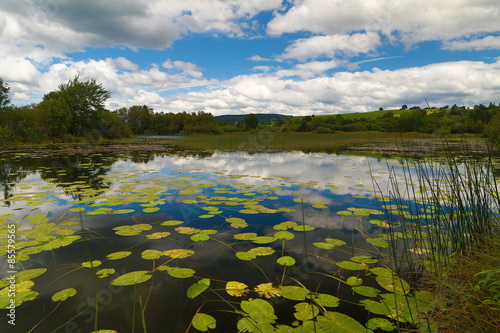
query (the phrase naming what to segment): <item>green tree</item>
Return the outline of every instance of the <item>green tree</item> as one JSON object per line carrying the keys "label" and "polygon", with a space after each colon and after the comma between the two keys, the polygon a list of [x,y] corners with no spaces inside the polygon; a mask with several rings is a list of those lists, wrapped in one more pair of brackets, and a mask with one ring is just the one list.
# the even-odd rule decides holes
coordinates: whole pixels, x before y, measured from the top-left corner
{"label": "green tree", "polygon": [[39,124],[42,130],[48,137],[55,138],[61,138],[69,132],[72,121],[72,113],[70,108],[63,98],[54,98],[56,99],[45,100],[37,105],[34,110],[37,116]]}
{"label": "green tree", "polygon": [[495,113],[488,124],[485,127],[484,131],[486,136],[493,142],[498,145],[500,144],[500,108],[495,109]]}
{"label": "green tree", "polygon": [[97,127],[99,120],[100,113],[105,111],[104,104],[111,96],[110,91],[103,88],[101,84],[97,84],[95,79],[83,82],[80,81],[78,75],[72,80],[70,80],[66,83],[59,85],[58,90],[51,92],[44,96],[44,100],[52,100],[62,98],[70,108],[72,115],[72,124],[70,129],[70,133],[79,136],[91,131]]}
{"label": "green tree", "polygon": [[6,107],[9,103],[10,105],[10,99],[9,95],[10,87],[2,81],[4,80],[0,78],[0,109]]}
{"label": "green tree", "polygon": [[253,129],[257,128],[259,122],[257,116],[254,114],[250,114],[246,116],[244,120],[245,126],[248,129]]}

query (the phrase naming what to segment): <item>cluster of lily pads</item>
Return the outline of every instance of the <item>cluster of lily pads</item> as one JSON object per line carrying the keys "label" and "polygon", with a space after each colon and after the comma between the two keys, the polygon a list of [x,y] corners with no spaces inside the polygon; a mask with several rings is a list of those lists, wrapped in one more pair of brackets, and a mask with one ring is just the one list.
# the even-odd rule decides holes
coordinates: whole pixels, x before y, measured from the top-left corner
{"label": "cluster of lily pads", "polygon": [[[376,208],[350,207],[332,212],[327,202],[309,201],[298,191],[291,191],[293,206],[284,207],[279,203],[280,191],[291,189],[287,184],[258,186],[241,182],[247,175],[229,175],[222,171],[212,173],[213,182],[207,182],[205,176],[195,171],[174,171],[167,175],[144,172],[113,173],[97,175],[109,186],[106,190],[93,188],[82,180],[58,185],[41,183],[19,185],[19,192],[8,198],[8,202],[34,208],[36,212],[23,213],[15,212],[0,216],[0,228],[3,236],[9,224],[16,223],[16,263],[17,267],[15,303],[17,308],[40,297],[35,280],[49,270],[38,259],[39,253],[55,253],[62,249],[89,241],[89,234],[99,234],[99,228],[91,222],[100,217],[110,218],[110,228],[116,236],[133,239],[133,243],[152,247],[138,251],[132,246],[78,263],[72,271],[88,269],[97,278],[112,285],[133,288],[138,285],[145,286],[161,274],[180,279],[190,279],[194,282],[185,290],[189,299],[203,297],[206,301],[223,300],[228,307],[224,310],[234,313],[235,327],[242,332],[368,332],[376,330],[392,331],[404,327],[416,327],[423,332],[434,330],[426,315],[434,305],[432,295],[414,289],[391,267],[387,251],[392,241],[406,237],[397,231],[390,234],[388,222],[381,218],[389,212],[410,220],[421,218],[432,211],[432,207],[418,215],[411,214],[404,205],[396,205],[387,198],[375,195]],[[273,270],[281,272],[274,280],[263,273],[261,281],[254,282],[231,280],[221,282],[202,275],[184,259],[197,256],[202,249],[196,246],[210,243],[221,244],[234,258],[256,266],[260,265],[259,259],[265,257],[276,264]],[[353,255],[347,260],[336,260],[336,251],[348,254],[352,245],[338,238],[325,237],[320,241],[308,241],[308,234],[317,228],[307,223],[318,211],[348,219],[359,224],[368,223],[377,231],[365,235],[366,241],[361,247],[368,255]],[[335,290],[320,292],[288,273],[303,260],[320,260],[331,266],[330,270],[316,272],[348,289],[354,296],[352,300],[340,299]],[[201,304],[199,309],[193,316],[191,325],[200,332],[217,329],[217,314],[205,312]],[[355,303],[368,314],[366,322],[360,322],[341,310],[343,301]],[[58,290],[50,298],[57,304],[79,294],[78,286]],[[275,313],[276,300],[288,303],[293,321],[284,323]],[[321,255],[312,255],[311,251],[295,249],[288,244],[296,238],[305,239],[312,246],[320,250]],[[0,283],[0,308],[6,309],[12,297],[8,294],[9,282],[6,276]],[[128,269],[127,259],[133,254],[152,264],[148,269]],[[44,212],[39,208],[64,201],[65,213]],[[273,220],[272,229],[254,230],[260,219]],[[286,213],[296,213],[304,218],[292,221],[283,218]],[[129,272],[118,274],[113,263],[119,261]],[[317,187],[319,183],[312,181],[294,185],[306,188]],[[7,253],[8,238],[1,238],[0,246]],[[336,191],[335,184],[325,184],[325,190]],[[168,249],[159,250],[157,245],[169,243]],[[420,247],[419,255],[425,255],[425,244]],[[180,219],[179,209],[190,219]],[[276,175],[282,181],[290,181],[289,177]],[[24,269],[27,264],[41,267]],[[177,219],[160,218],[177,215]],[[100,333],[114,331],[100,329]]]}

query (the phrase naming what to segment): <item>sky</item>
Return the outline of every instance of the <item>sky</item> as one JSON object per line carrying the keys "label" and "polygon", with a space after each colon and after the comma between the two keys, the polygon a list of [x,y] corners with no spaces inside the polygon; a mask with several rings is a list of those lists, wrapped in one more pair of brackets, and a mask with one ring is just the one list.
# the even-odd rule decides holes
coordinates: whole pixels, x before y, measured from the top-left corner
{"label": "sky", "polygon": [[106,105],[109,110],[145,104],[158,112],[209,112],[214,115],[260,113],[279,113],[288,115],[337,114],[399,108],[403,105],[436,106],[500,103],[500,2],[496,0],[110,0],[13,0],[0,2],[0,78],[9,85],[12,103],[16,105],[39,103],[44,95],[78,75],[82,81],[94,79],[112,94]]}

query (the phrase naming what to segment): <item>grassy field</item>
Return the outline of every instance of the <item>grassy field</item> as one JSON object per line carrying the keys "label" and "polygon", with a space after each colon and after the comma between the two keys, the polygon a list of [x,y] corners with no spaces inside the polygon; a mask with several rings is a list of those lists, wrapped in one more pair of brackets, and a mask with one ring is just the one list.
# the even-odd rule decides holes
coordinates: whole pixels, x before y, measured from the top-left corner
{"label": "grassy field", "polygon": [[[410,133],[399,134],[393,133],[367,132],[339,132],[334,134],[290,133],[228,133],[220,135],[193,135],[174,140],[174,144],[178,149],[199,150],[254,150],[258,151],[281,150],[295,150],[317,152],[337,152],[349,150],[354,151],[374,152],[386,154],[393,153],[426,151],[440,149],[442,141],[440,137],[428,134]],[[470,136],[467,140],[478,145],[483,144],[479,138]],[[450,142],[463,140],[463,137],[450,136],[445,139]]]}

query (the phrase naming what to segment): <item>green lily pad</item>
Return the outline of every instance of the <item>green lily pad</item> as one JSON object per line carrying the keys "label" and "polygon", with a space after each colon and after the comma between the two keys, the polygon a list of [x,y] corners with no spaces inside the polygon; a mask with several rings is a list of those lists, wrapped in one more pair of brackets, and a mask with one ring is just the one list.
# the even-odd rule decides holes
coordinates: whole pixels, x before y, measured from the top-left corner
{"label": "green lily pad", "polygon": [[99,266],[103,263],[102,262],[98,260],[93,260],[95,261],[87,261],[82,263],[81,265],[86,268],[94,268]]}
{"label": "green lily pad", "polygon": [[337,246],[341,246],[346,244],[346,242],[342,240],[331,238],[325,238],[325,242],[326,242],[333,245]]}
{"label": "green lily pad", "polygon": [[200,331],[205,332],[209,330],[210,329],[215,329],[216,327],[216,322],[215,318],[207,314],[203,313],[196,313],[193,318],[192,320],[192,324],[194,328]]}
{"label": "green lily pad", "polygon": [[310,231],[315,230],[315,227],[308,225],[299,225],[295,227],[293,227],[293,230],[298,231]]}
{"label": "green lily pad", "polygon": [[354,256],[356,257],[351,257],[350,260],[354,261],[354,262],[370,264],[377,263],[378,261],[378,260],[372,257],[368,256]]}
{"label": "green lily pad", "polygon": [[148,250],[144,250],[141,254],[141,256],[143,259],[150,260],[159,259],[163,254],[164,256],[164,252],[158,250],[152,249],[146,249]]}
{"label": "green lily pad", "polygon": [[256,233],[239,233],[241,234],[236,234],[232,237],[238,240],[252,240],[258,237]]}
{"label": "green lily pad", "polygon": [[357,286],[362,284],[363,282],[364,281],[360,278],[353,276],[349,276],[351,277],[347,278],[346,283],[351,286]]}
{"label": "green lily pad", "polygon": [[161,223],[161,225],[168,226],[172,226],[182,224],[184,223],[184,221],[174,220],[168,220],[170,221],[165,221]]}
{"label": "green lily pad", "polygon": [[258,236],[252,239],[253,244],[254,243],[259,244],[265,244],[274,242],[276,239],[276,238],[268,236]]}
{"label": "green lily pad", "polygon": [[302,303],[298,303],[294,306],[295,310],[294,315],[297,320],[304,321],[312,319],[318,315],[319,313],[319,309],[316,305],[308,303],[309,302],[300,302]]}
{"label": "green lily pad", "polygon": [[275,253],[275,250],[270,247],[257,247],[249,250],[247,253],[255,254],[257,256],[265,256],[270,255]]}
{"label": "green lily pad", "polygon": [[208,234],[204,233],[198,233],[191,236],[190,239],[194,241],[205,241],[211,238],[210,237]]}
{"label": "green lily pad", "polygon": [[376,237],[378,238],[367,238],[366,241],[367,242],[372,245],[376,246],[377,247],[388,248],[389,246],[389,245],[386,240],[380,237]]}
{"label": "green lily pad", "polygon": [[176,278],[187,278],[192,277],[195,273],[195,271],[193,269],[187,268],[173,267],[167,266],[166,270],[169,275]]}
{"label": "green lily pad", "polygon": [[286,240],[290,240],[295,238],[295,235],[292,233],[288,231],[279,231],[274,234],[274,238],[279,239]]}
{"label": "green lily pad", "polygon": [[110,275],[115,273],[115,269],[109,268],[105,268],[107,269],[101,269],[95,273],[100,278],[104,278]]}
{"label": "green lily pad", "polygon": [[145,236],[149,239],[160,239],[168,237],[171,233],[169,232],[155,232],[157,233],[153,233]]}
{"label": "green lily pad", "polygon": [[410,287],[408,283],[404,280],[397,276],[390,276],[392,277],[384,276],[377,276],[376,279],[380,286],[385,289],[392,293],[403,295],[407,294],[410,290]]}
{"label": "green lily pad", "polygon": [[373,287],[367,286],[353,286],[352,289],[355,292],[363,296],[370,297],[377,297],[380,292],[381,291]]}
{"label": "green lily pad", "polygon": [[340,299],[334,296],[327,294],[319,294],[314,298],[314,302],[315,302],[320,305],[326,307],[338,307],[339,305]]}
{"label": "green lily pad", "polygon": [[206,278],[204,278],[189,287],[187,291],[187,296],[192,299],[199,295],[207,289],[210,285],[210,280]]}
{"label": "green lily pad", "polygon": [[107,255],[107,259],[112,260],[116,260],[124,258],[129,256],[132,252],[128,251],[118,251],[120,252],[115,252]]}
{"label": "green lily pad", "polygon": [[70,297],[74,296],[77,292],[76,289],[72,288],[67,288],[56,293],[52,296],[52,300],[55,302],[60,301],[64,301]]}
{"label": "green lily pad", "polygon": [[300,301],[305,300],[308,295],[311,294],[309,290],[303,287],[295,286],[282,286],[281,289],[281,295],[286,298],[292,300]]}
{"label": "green lily pad", "polygon": [[236,228],[243,228],[248,226],[247,222],[244,219],[240,218],[232,217],[230,218],[226,218],[225,221],[231,224],[231,227]]}
{"label": "green lily pad", "polygon": [[252,253],[246,252],[236,252],[236,257],[241,260],[249,261],[255,259],[256,257],[256,255]]}
{"label": "green lily pad", "polygon": [[194,252],[196,251],[184,249],[170,249],[172,250],[163,251],[163,255],[168,256],[174,259],[180,259],[189,257],[196,253]]}
{"label": "green lily pad", "polygon": [[293,266],[296,262],[296,261],[293,257],[287,256],[283,256],[277,259],[277,263],[284,266]]}
{"label": "green lily pad", "polygon": [[272,305],[268,302],[264,300],[260,299],[254,299],[250,298],[250,299],[242,301],[240,305],[243,311],[247,313],[252,319],[259,323],[273,323],[277,318],[274,313],[274,309]]}
{"label": "green lily pad", "polygon": [[366,327],[372,330],[375,330],[379,328],[384,331],[391,332],[395,330],[396,328],[394,324],[392,322],[385,318],[373,318],[369,319],[366,325]]}
{"label": "green lily pad", "polygon": [[323,242],[314,242],[313,245],[319,248],[324,249],[332,249],[336,246],[334,245],[329,243]]}
{"label": "green lily pad", "polygon": [[318,319],[319,325],[324,328],[326,332],[366,333],[371,333],[371,331],[367,329],[357,321],[349,316],[345,314],[336,312],[331,312],[327,311],[323,316],[319,316]]}
{"label": "green lily pad", "polygon": [[336,265],[341,268],[348,270],[364,270],[365,268],[366,267],[360,264],[349,261],[343,261],[341,262],[337,262]]}
{"label": "green lily pad", "polygon": [[125,286],[138,284],[147,281],[153,276],[149,274],[149,271],[133,271],[120,276],[115,279],[111,282],[112,285],[119,286]]}

